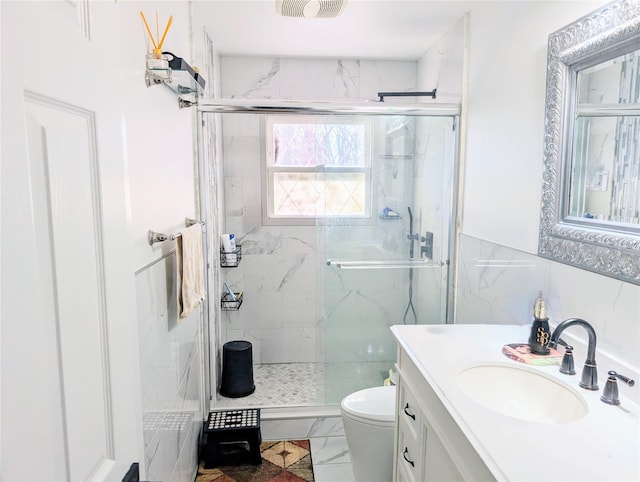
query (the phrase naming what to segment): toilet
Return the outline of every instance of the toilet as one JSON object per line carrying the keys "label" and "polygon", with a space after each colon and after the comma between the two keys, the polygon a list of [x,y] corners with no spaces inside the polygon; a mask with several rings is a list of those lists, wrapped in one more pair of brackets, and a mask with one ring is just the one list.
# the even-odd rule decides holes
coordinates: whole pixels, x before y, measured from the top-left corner
{"label": "toilet", "polygon": [[392,385],[369,388],[352,393],[343,399],[341,403],[341,414],[348,445],[354,476],[356,482],[388,482],[392,480],[394,438],[396,387]]}

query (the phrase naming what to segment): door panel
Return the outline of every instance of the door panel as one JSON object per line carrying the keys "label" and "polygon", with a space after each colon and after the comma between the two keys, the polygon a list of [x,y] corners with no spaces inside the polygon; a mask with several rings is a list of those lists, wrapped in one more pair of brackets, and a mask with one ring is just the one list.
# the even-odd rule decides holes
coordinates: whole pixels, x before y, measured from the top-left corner
{"label": "door panel", "polygon": [[123,156],[116,53],[111,35],[117,32],[117,3],[77,1],[26,2],[0,1],[2,28],[2,217],[2,306],[2,379],[2,479],[14,481],[121,480],[133,461],[141,461],[142,439],[134,278],[127,204],[126,170]]}
{"label": "door panel", "polygon": [[43,229],[36,241],[41,252],[51,252],[49,264],[43,258],[41,278],[43,292],[52,291],[55,308],[49,321],[55,325],[49,330],[57,334],[55,360],[59,368],[57,391],[61,394],[61,415],[64,437],[69,456],[68,467],[71,480],[85,480],[106,461],[113,458],[113,446],[110,408],[108,402],[111,395],[108,374],[108,345],[106,335],[104,272],[101,254],[101,222],[98,201],[96,154],[94,150],[95,126],[93,113],[64,104],[27,94],[25,101],[26,110],[28,157],[33,180],[39,179],[36,191],[44,194],[43,202],[34,212],[34,217]]}

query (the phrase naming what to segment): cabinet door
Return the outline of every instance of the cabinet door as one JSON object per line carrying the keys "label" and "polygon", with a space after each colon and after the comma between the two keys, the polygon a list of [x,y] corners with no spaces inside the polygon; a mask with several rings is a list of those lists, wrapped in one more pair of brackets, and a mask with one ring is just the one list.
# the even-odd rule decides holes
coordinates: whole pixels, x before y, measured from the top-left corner
{"label": "cabinet door", "polygon": [[398,426],[398,444],[396,458],[397,475],[396,473],[397,480],[405,480],[410,482],[421,481],[422,475],[421,470],[423,457],[419,457],[422,452],[419,442],[416,438],[407,424],[404,420],[400,419]]}
{"label": "cabinet door", "polygon": [[422,455],[424,480],[426,482],[432,481],[437,482],[464,481],[464,480],[439,438],[431,426],[424,419],[423,428],[424,451]]}

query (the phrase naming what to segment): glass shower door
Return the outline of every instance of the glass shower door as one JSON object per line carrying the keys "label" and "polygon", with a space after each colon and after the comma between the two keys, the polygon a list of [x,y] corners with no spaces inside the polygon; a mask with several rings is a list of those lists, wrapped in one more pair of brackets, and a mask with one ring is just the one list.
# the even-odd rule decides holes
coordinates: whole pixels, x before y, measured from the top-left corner
{"label": "glass shower door", "polygon": [[321,328],[321,349],[325,373],[324,380],[325,404],[338,405],[344,396],[357,390],[383,384],[395,362],[397,349],[389,327],[396,324],[445,323],[447,318],[449,253],[453,191],[453,164],[455,153],[454,117],[396,116],[369,116],[364,122],[368,122],[370,138],[370,185],[365,188],[369,215],[358,218],[347,216],[329,216],[318,219],[318,247],[324,255],[324,265],[318,268],[318,286],[324,287],[317,306],[323,311],[317,315]]}

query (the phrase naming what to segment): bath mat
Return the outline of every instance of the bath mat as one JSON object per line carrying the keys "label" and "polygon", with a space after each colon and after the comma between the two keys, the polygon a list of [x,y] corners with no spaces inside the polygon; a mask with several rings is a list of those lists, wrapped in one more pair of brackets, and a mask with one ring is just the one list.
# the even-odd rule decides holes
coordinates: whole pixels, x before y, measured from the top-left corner
{"label": "bath mat", "polygon": [[224,466],[209,469],[205,469],[201,462],[195,482],[313,482],[314,479],[309,440],[289,440],[287,441],[272,441],[262,442],[260,448],[262,461],[262,465],[250,465]]}

